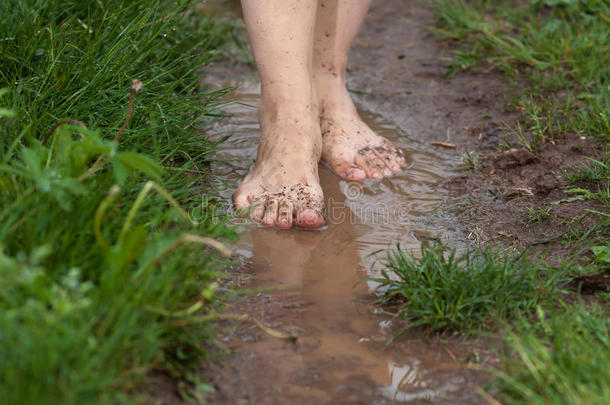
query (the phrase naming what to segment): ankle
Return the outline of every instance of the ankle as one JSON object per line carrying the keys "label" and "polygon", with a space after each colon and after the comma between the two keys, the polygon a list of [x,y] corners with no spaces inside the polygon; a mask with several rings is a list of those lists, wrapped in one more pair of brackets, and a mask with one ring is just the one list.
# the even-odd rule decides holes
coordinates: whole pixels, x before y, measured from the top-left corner
{"label": "ankle", "polygon": [[261,123],[266,122],[271,122],[298,119],[317,119],[319,108],[318,98],[313,89],[311,92],[301,95],[297,94],[291,95],[271,94],[263,92],[258,112]]}
{"label": "ankle", "polygon": [[348,114],[352,115],[356,113],[356,110],[350,95],[345,86],[330,88],[328,87],[322,92],[318,100],[320,108],[320,118],[327,118],[331,116]]}
{"label": "ankle", "polygon": [[346,87],[346,84],[344,79],[336,77],[329,77],[327,75],[316,77],[315,81],[318,99],[318,103],[320,108],[320,116],[324,116],[334,112],[351,112],[355,111],[352,99]]}
{"label": "ankle", "polygon": [[262,97],[259,109],[259,120],[262,133],[260,145],[273,145],[277,148],[279,144],[284,145],[278,147],[285,152],[273,158],[288,159],[294,162],[299,162],[291,166],[307,167],[312,159],[312,154],[316,156],[315,163],[320,159],[322,140],[319,121],[319,111],[316,99],[304,100],[285,99],[283,103],[275,99],[266,99]]}

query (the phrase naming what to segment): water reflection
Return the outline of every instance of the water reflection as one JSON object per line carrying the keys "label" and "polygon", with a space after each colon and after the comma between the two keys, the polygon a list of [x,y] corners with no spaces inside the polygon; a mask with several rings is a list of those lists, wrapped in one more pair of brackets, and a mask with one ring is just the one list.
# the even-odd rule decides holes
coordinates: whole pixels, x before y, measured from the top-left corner
{"label": "water reflection", "polygon": [[[378,342],[385,342],[391,335],[390,320],[372,315],[369,307],[359,301],[376,286],[366,279],[377,271],[372,253],[388,247],[399,239],[403,248],[419,250],[418,234],[443,234],[449,230],[443,226],[424,224],[425,215],[435,211],[447,196],[435,186],[444,175],[442,161],[434,155],[422,150],[406,137],[400,137],[395,128],[371,115],[365,115],[366,119],[378,132],[392,140],[405,150],[409,159],[409,169],[393,178],[357,183],[342,181],[322,165],[319,172],[327,203],[328,227],[323,231],[308,231],[298,230],[282,231],[249,225],[238,245],[239,250],[250,256],[256,270],[256,285],[294,287],[299,289],[299,310],[293,313],[301,327],[299,345],[294,347],[273,343],[258,348],[260,354],[275,357],[283,375],[301,375],[307,370],[315,370],[329,387],[348,386],[363,380],[375,387],[379,395],[394,401],[406,402],[443,397],[458,387],[454,378],[440,378],[435,368],[442,356],[426,347],[420,342],[415,342],[406,350],[387,350]],[[226,180],[237,183],[247,172],[255,155],[258,136],[256,113],[258,87],[254,78],[241,84],[236,94],[240,102],[231,104],[224,111],[231,117],[217,124],[211,136],[218,138],[231,134],[231,140],[222,144],[218,158],[225,161],[217,164],[214,170]],[[327,389],[316,393],[321,398],[333,398]],[[281,382],[283,391],[291,380]],[[231,190],[227,189],[225,197],[229,198]]]}

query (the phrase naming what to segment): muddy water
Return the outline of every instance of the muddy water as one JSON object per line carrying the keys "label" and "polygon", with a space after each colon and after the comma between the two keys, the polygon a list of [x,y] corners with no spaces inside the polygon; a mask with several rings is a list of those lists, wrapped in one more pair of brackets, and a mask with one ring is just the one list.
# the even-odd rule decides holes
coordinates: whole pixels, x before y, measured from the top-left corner
{"label": "muddy water", "polygon": [[[437,214],[448,196],[436,185],[446,174],[447,162],[407,137],[389,122],[363,110],[362,115],[371,127],[403,149],[408,157],[408,169],[390,179],[365,181],[361,183],[343,181],[324,166],[320,165],[320,176],[327,203],[327,227],[321,231],[267,229],[251,224],[245,225],[237,250],[254,264],[255,286],[277,286],[297,289],[290,304],[285,304],[285,319],[296,327],[299,337],[297,345],[269,338],[244,347],[267,365],[247,379],[264,392],[265,402],[254,399],[253,403],[285,403],[290,399],[303,403],[373,403],[433,401],[439,403],[473,402],[472,392],[463,375],[449,371],[447,365],[455,361],[450,351],[429,343],[421,336],[404,337],[401,344],[388,347],[384,343],[396,329],[389,318],[377,315],[363,300],[376,286],[366,278],[377,275],[379,264],[372,254],[399,241],[405,249],[419,250],[421,238],[428,236],[451,237],[451,222]],[[226,81],[217,84],[236,87],[230,98],[238,100],[222,110],[229,116],[218,123],[209,134],[214,140],[230,135],[230,139],[221,145],[214,170],[223,180],[236,184],[250,170],[255,156],[259,133],[256,117],[259,89],[257,78],[252,72],[236,82]],[[225,190],[225,198],[230,198],[232,186]]]}

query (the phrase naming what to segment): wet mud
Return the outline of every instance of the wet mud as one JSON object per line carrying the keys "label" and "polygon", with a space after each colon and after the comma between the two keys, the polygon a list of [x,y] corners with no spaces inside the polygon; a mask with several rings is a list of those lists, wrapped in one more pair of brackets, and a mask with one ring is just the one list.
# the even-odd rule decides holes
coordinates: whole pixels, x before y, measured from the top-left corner
{"label": "wet mud", "polygon": [[[279,404],[295,401],[300,404],[317,403],[382,403],[429,401],[451,403],[459,398],[470,403],[481,402],[473,387],[484,382],[485,376],[469,370],[457,357],[468,357],[470,348],[456,342],[444,342],[420,333],[407,334],[391,347],[385,344],[398,329],[391,318],[376,314],[370,302],[376,286],[368,278],[377,274],[379,264],[374,254],[400,240],[402,248],[417,250],[422,240],[431,237],[454,239],[457,231],[450,216],[441,213],[449,193],[438,185],[449,173],[444,157],[418,145],[391,122],[364,110],[362,116],[372,128],[404,150],[408,168],[390,179],[353,182],[342,180],[324,165],[320,166],[321,185],[325,193],[327,227],[321,231],[287,230],[268,229],[251,224],[244,226],[244,233],[237,245],[238,252],[250,263],[245,273],[252,279],[243,286],[250,288],[274,287],[280,291],[260,293],[237,302],[231,311],[246,313],[273,328],[299,335],[297,342],[283,341],[266,335],[257,329],[238,325],[223,338],[223,343],[236,352],[235,356],[219,360],[214,367],[221,368],[206,376],[215,384],[216,393],[207,398],[208,403],[260,403]],[[251,71],[241,76],[231,97],[239,100],[223,109],[229,118],[220,122],[208,135],[215,139],[230,134],[232,139],[220,146],[214,170],[223,181],[237,182],[250,170],[258,139],[256,112],[259,90],[256,75]],[[228,199],[232,190],[228,186],[223,195]]]}
{"label": "wet mud", "polygon": [[[440,94],[443,69],[420,65],[419,59],[433,60],[440,51],[426,31],[408,24],[407,18],[431,17],[428,12],[398,2],[374,6],[353,50],[349,83],[363,118],[372,128],[404,151],[407,164],[404,171],[388,179],[353,182],[342,180],[321,163],[320,177],[325,196],[327,225],[323,231],[279,230],[246,225],[237,250],[250,264],[240,274],[250,280],[242,285],[248,288],[276,287],[278,291],[264,292],[238,300],[230,311],[247,314],[280,331],[297,333],[297,342],[284,341],[266,335],[253,326],[229,325],[222,342],[236,353],[212,364],[203,375],[216,389],[206,399],[207,403],[306,404],[334,403],[375,404],[396,403],[485,403],[476,388],[485,385],[489,376],[468,366],[480,349],[476,343],[430,336],[421,331],[409,331],[389,347],[386,343],[403,325],[378,313],[371,304],[375,285],[367,279],[379,272],[379,252],[400,241],[402,248],[418,251],[421,241],[437,236],[456,245],[465,243],[456,221],[446,210],[449,194],[441,183],[453,174],[454,156],[442,149],[429,146],[431,141],[452,141],[451,134],[458,131],[447,126],[459,124],[453,116],[444,114],[437,108],[439,98],[446,99],[447,94]],[[221,64],[207,72],[203,83],[237,88],[231,95],[235,102],[222,109],[226,116],[207,134],[215,140],[230,135],[230,140],[220,145],[214,171],[224,183],[237,184],[251,168],[259,136],[256,118],[259,89],[256,73],[249,66]],[[397,39],[419,40],[422,48],[415,50]],[[384,61],[384,67],[371,65],[370,60]],[[232,191],[230,185],[222,194],[228,199]],[[396,56],[416,51],[420,52],[401,59]],[[397,9],[404,19],[395,19]]]}
{"label": "wet mud", "polygon": [[[517,225],[516,212],[523,209],[519,202],[555,198],[563,185],[555,170],[577,160],[569,146],[549,154],[562,158],[535,157],[523,150],[500,151],[502,123],[513,122],[517,113],[506,108],[511,91],[495,72],[463,73],[450,80],[445,78],[444,50],[424,25],[435,25],[432,13],[414,2],[387,0],[374,3],[350,55],[348,86],[366,123],[405,152],[408,168],[392,178],[359,182],[344,181],[320,164],[320,177],[325,196],[327,226],[321,231],[267,229],[252,224],[242,225],[243,235],[236,249],[246,264],[229,275],[237,288],[275,288],[235,299],[228,312],[250,315],[276,330],[299,335],[296,342],[273,338],[250,324],[225,323],[220,341],[233,353],[205,365],[201,377],[216,389],[204,398],[208,404],[378,404],[401,403],[470,404],[487,403],[479,393],[489,380],[489,375],[476,369],[497,364],[488,344],[478,340],[428,335],[419,329],[406,332],[390,346],[385,344],[403,325],[371,306],[376,285],[367,279],[379,273],[381,252],[400,240],[402,248],[418,251],[421,242],[436,236],[461,249],[473,243],[496,242],[495,234],[509,235],[508,245],[532,242]],[[227,116],[206,133],[216,141],[230,135],[230,139],[221,144],[213,170],[222,181],[217,184],[227,202],[236,185],[252,167],[259,135],[256,117],[259,86],[254,68],[237,60],[219,62],[205,73],[203,84],[214,87],[234,86],[233,103],[221,109]],[[459,152],[476,149],[483,153],[480,173],[456,172]],[[159,403],[180,403],[178,397],[158,397]],[[588,146],[579,146],[584,154]]]}

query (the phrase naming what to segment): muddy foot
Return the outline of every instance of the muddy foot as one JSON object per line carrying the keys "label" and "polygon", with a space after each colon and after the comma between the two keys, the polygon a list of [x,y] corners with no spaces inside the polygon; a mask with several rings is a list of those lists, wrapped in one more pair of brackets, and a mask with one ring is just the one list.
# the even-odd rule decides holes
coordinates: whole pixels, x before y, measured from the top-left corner
{"label": "muddy foot", "polygon": [[324,220],[322,214],[323,209],[322,192],[318,184],[311,185],[304,182],[295,184],[277,186],[269,189],[262,185],[262,177],[248,176],[233,196],[236,209],[242,210],[250,208],[249,216],[252,221],[270,227],[274,226],[285,229],[294,227],[309,228],[318,228],[324,226]]}
{"label": "muddy foot", "polygon": [[317,168],[321,147],[321,136],[316,116],[310,113],[266,114],[261,111],[261,124],[262,134],[254,170],[243,181],[232,197],[237,210],[248,210],[250,219],[265,226],[283,228],[299,227],[304,228],[318,228],[324,226],[323,211],[323,194],[320,186]]}
{"label": "muddy foot", "polygon": [[366,178],[373,178],[378,179],[391,176],[401,170],[405,163],[405,158],[402,151],[394,146],[391,142],[375,133],[360,119],[355,111],[341,112],[328,111],[323,111],[321,126],[323,138],[323,145],[322,160],[326,163],[340,176],[349,180],[362,180]]}

